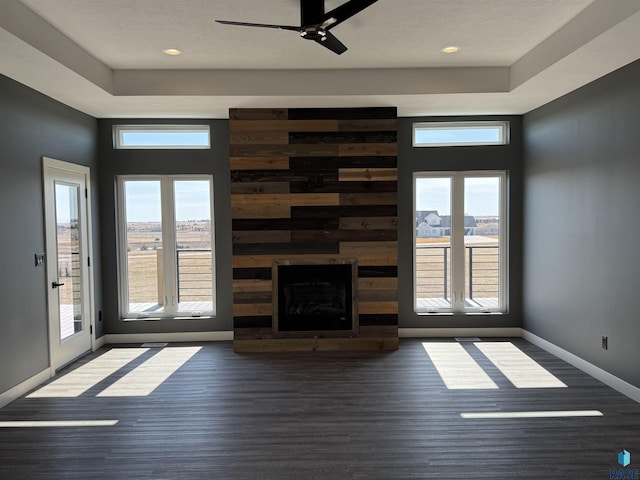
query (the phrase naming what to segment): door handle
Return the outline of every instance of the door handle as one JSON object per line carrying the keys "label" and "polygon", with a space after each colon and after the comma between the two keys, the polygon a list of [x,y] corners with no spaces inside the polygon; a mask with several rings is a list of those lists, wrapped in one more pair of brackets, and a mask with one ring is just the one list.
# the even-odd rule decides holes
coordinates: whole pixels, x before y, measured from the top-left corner
{"label": "door handle", "polygon": [[52,288],[57,288],[64,285],[64,283],[59,283],[54,281],[53,283],[52,281]]}

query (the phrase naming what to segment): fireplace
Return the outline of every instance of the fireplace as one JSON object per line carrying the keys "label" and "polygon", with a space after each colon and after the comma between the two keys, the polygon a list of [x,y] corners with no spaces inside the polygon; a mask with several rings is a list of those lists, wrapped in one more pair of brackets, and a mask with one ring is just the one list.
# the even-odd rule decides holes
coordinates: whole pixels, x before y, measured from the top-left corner
{"label": "fireplace", "polygon": [[357,265],[354,259],[334,259],[324,262],[311,261],[295,262],[285,260],[275,261],[273,267],[273,327],[275,333],[284,334],[291,332],[318,334],[323,332],[342,333],[348,335],[357,333],[358,321],[356,297],[357,283]]}

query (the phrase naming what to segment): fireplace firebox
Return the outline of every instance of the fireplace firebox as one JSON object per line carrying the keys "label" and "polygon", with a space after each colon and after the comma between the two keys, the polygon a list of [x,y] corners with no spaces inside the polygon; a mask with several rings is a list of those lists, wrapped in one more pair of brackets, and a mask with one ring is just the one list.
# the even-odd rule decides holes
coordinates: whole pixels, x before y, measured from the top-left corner
{"label": "fireplace firebox", "polygon": [[273,324],[275,333],[297,332],[316,333],[328,332],[348,334],[356,334],[358,324],[356,296],[357,284],[357,267],[355,259],[333,259],[325,262],[294,262],[286,260],[275,261],[273,267],[273,303],[274,307]]}

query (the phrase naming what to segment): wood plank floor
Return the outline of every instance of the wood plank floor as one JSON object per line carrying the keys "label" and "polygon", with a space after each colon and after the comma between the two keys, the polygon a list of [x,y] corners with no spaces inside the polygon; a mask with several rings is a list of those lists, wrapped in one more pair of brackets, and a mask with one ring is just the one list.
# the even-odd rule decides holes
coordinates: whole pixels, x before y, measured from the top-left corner
{"label": "wood plank floor", "polygon": [[[640,468],[640,405],[520,338],[509,340],[568,387],[564,388],[516,388],[493,362],[471,341],[459,344],[499,388],[485,389],[448,389],[420,340],[402,338],[399,351],[384,353],[308,353],[234,354],[231,343],[208,343],[198,350],[181,350],[182,360],[176,361],[170,353],[147,364],[163,350],[157,347],[139,352],[113,352],[113,368],[96,361],[114,346],[100,350],[65,369],[47,386],[0,409],[0,422],[58,420],[118,420],[113,426],[21,427],[0,427],[0,479],[27,479],[403,479],[606,479],[617,464],[617,451],[631,451],[631,468]],[[569,411],[600,410],[602,417],[478,419],[461,418],[463,412]],[[136,396],[135,383],[129,393],[109,396],[118,381],[134,370],[148,388],[166,364],[169,369],[162,383],[146,396]],[[55,384],[75,372],[75,382],[87,382],[84,390],[54,389]],[[76,396],[62,397],[64,390]],[[428,340],[432,342],[454,342],[450,340]]]}

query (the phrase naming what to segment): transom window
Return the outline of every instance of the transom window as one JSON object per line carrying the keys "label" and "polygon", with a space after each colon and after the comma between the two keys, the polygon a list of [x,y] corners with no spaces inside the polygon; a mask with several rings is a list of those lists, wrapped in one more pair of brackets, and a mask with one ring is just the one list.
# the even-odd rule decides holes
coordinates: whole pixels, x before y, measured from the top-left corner
{"label": "transom window", "polygon": [[413,126],[413,147],[468,146],[475,145],[503,145],[508,143],[509,122],[503,121],[491,122],[483,121],[476,121],[472,122],[438,122],[416,123]]}
{"label": "transom window", "polygon": [[118,178],[120,281],[120,301],[122,317],[130,319],[215,316],[215,267],[213,219],[213,181],[211,176],[123,176]]}
{"label": "transom window", "polygon": [[210,129],[208,125],[118,125],[114,127],[114,147],[117,149],[210,149]]}
{"label": "transom window", "polygon": [[506,217],[505,212],[506,172],[431,172],[414,174],[414,202],[415,224],[414,247],[414,308],[417,313],[457,312],[506,312],[505,282],[506,278]]}

